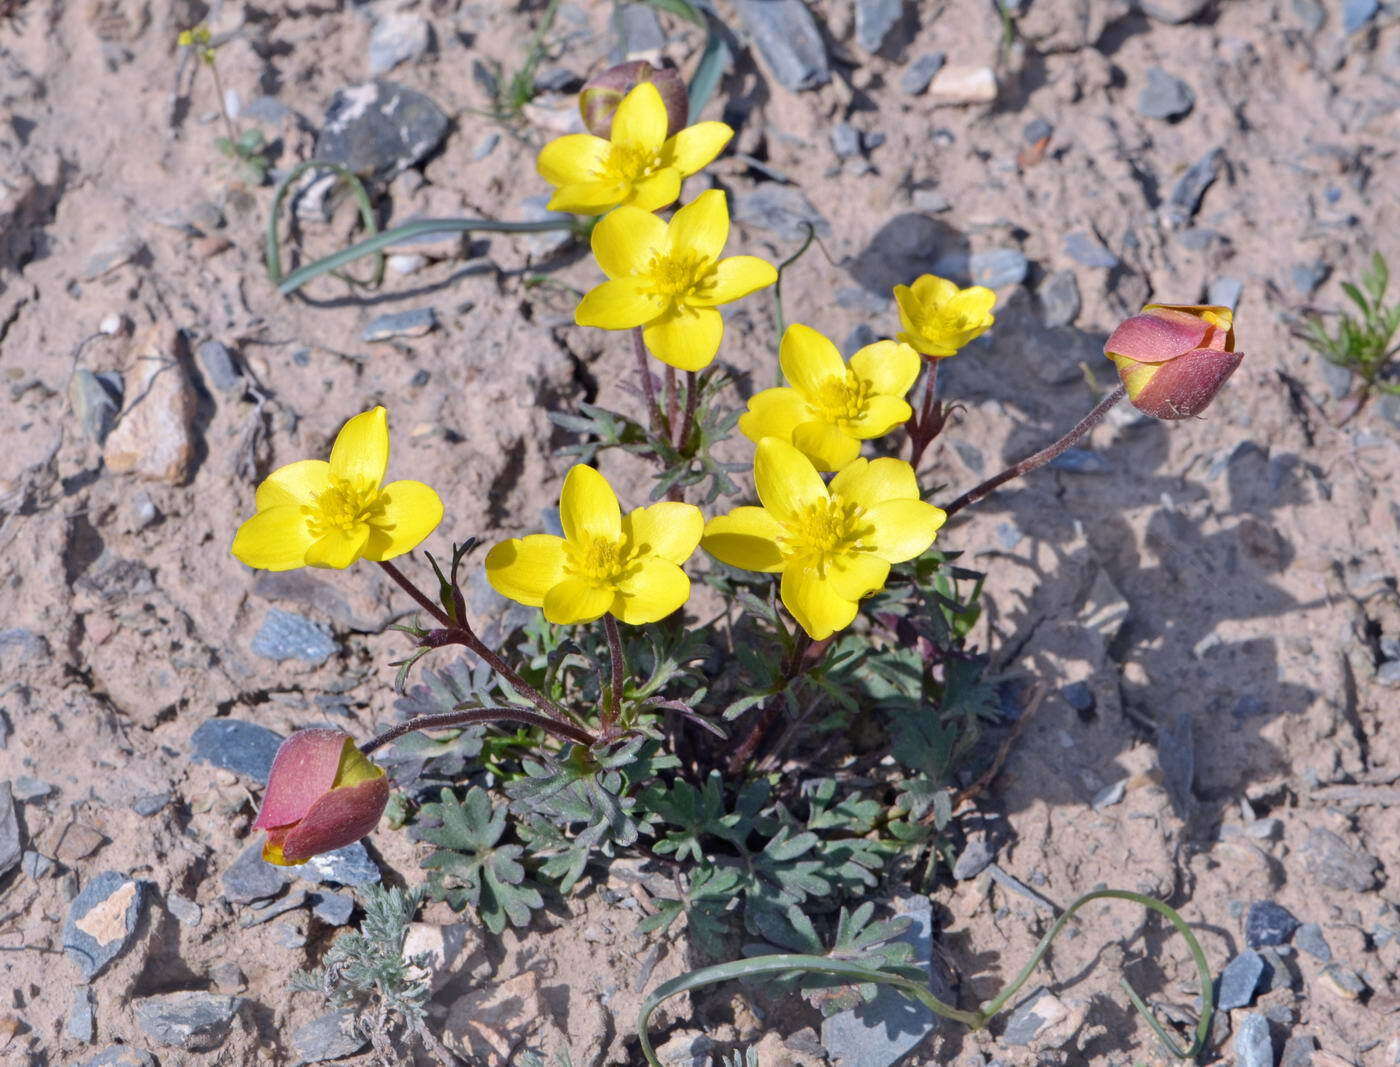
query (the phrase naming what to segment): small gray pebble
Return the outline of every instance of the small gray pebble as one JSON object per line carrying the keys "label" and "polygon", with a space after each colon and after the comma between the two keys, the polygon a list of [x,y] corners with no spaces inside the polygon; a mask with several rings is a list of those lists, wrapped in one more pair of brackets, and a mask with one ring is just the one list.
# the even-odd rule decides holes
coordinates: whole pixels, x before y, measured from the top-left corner
{"label": "small gray pebble", "polygon": [[1343,32],[1348,35],[1355,33],[1365,27],[1375,15],[1380,7],[1379,0],[1342,0],[1342,12]]}
{"label": "small gray pebble", "polygon": [[218,1048],[226,1038],[231,1024],[242,1003],[240,998],[196,991],[182,991],[135,999],[132,1005],[137,1022],[150,1038],[161,1044],[193,1052],[209,1052]]}
{"label": "small gray pebble", "polygon": [[1316,1040],[1311,1034],[1291,1035],[1286,1042],[1279,1063],[1278,1067],[1311,1067],[1313,1060],[1313,1054],[1317,1049]]}
{"label": "small gray pebble", "polygon": [[1195,102],[1194,93],[1186,83],[1154,65],[1147,70],[1147,82],[1137,98],[1137,109],[1140,114],[1150,118],[1169,120],[1179,118],[1189,113]]}
{"label": "small gray pebble", "polygon": [[1081,299],[1076,277],[1072,270],[1062,269],[1053,273],[1042,283],[1037,291],[1045,324],[1050,327],[1058,327],[1072,325],[1081,310]]}
{"label": "small gray pebble", "polygon": [[402,337],[420,337],[433,330],[437,323],[435,312],[432,308],[419,308],[379,315],[362,330],[361,339],[366,342],[382,341]]}
{"label": "small gray pebble", "polygon": [[233,355],[227,347],[219,341],[211,339],[202,343],[197,350],[198,361],[209,384],[220,392],[225,394],[243,390],[244,384],[242,375]]}
{"label": "small gray pebble", "polygon": [[484,135],[477,143],[472,152],[473,161],[479,162],[485,159],[494,151],[501,141],[501,133],[493,130]]}
{"label": "small gray pebble", "polygon": [[166,909],[183,925],[189,927],[197,927],[202,920],[202,908],[195,902],[177,893],[172,893],[167,895],[164,901]]}
{"label": "small gray pebble", "polygon": [[1294,943],[1298,948],[1324,963],[1330,962],[1332,958],[1332,952],[1320,925],[1316,923],[1303,923],[1297,930],[1294,937]]}
{"label": "small gray pebble", "polygon": [[1100,790],[1091,801],[1092,810],[1098,811],[1121,802],[1125,794],[1127,779],[1122,779]]}
{"label": "small gray pebble", "polygon": [[1005,551],[1011,551],[1020,543],[1024,536],[1018,527],[1009,522],[1001,522],[994,529],[994,535],[1000,547]]}
{"label": "small gray pebble", "polygon": [[252,640],[250,647],[253,652],[268,659],[279,661],[293,659],[316,665],[323,663],[335,653],[337,646],[326,628],[300,615],[277,608],[270,608],[262,626]]}
{"label": "small gray pebble", "polygon": [[143,817],[149,817],[157,813],[170,803],[173,797],[169,791],[164,793],[146,794],[139,797],[131,804],[131,809],[137,814]]}
{"label": "small gray pebble", "polygon": [[1071,258],[1085,266],[1104,268],[1112,268],[1118,266],[1119,258],[1108,250],[1098,239],[1083,231],[1077,231],[1066,236],[1064,240],[1064,250]]}
{"label": "small gray pebble", "polygon": [[1243,283],[1238,279],[1226,276],[1222,276],[1213,280],[1208,288],[1207,303],[1212,305],[1228,307],[1232,310],[1238,310],[1238,303],[1243,291]]}
{"label": "small gray pebble", "polygon": [[1233,1044],[1237,1067],[1273,1067],[1273,1048],[1268,1019],[1262,1014],[1252,1012],[1244,1015],[1235,1032]]}
{"label": "small gray pebble", "polygon": [[1023,138],[1028,145],[1035,145],[1052,136],[1054,127],[1047,121],[1042,118],[1035,118],[1026,124],[1023,130]]}
{"label": "small gray pebble", "polygon": [[1101,454],[1087,449],[1077,448],[1070,448],[1046,464],[1053,469],[1080,474],[1103,474],[1113,469],[1111,463]]}
{"label": "small gray pebble", "polygon": [[991,864],[997,852],[984,837],[975,837],[967,843],[954,865],[953,876],[956,880],[965,881],[977,876]]}
{"label": "small gray pebble", "polygon": [[906,68],[900,79],[900,90],[908,95],[915,96],[923,94],[933,79],[946,63],[946,54],[942,52],[922,54]]}
{"label": "small gray pebble", "polygon": [[1096,698],[1092,688],[1086,681],[1078,681],[1065,686],[1061,690],[1061,695],[1075,712],[1086,713],[1092,712],[1096,705]]}
{"label": "small gray pebble", "polygon": [[55,792],[56,787],[50,783],[34,777],[21,775],[15,778],[12,783],[11,790],[14,797],[17,801],[26,802],[42,799]]}
{"label": "small gray pebble", "polygon": [[973,283],[994,289],[1019,284],[1026,276],[1029,266],[1028,258],[1017,249],[999,248],[972,253],[968,262]]}
{"label": "small gray pebble", "polygon": [[31,849],[23,852],[20,859],[20,867],[24,874],[31,879],[37,881],[47,876],[55,867],[55,862],[43,854]]}
{"label": "small gray pebble", "polygon": [[1326,279],[1330,272],[1330,268],[1321,259],[1309,262],[1293,264],[1290,269],[1290,281],[1295,291],[1301,296],[1310,296]]}
{"label": "small gray pebble", "polygon": [[848,123],[842,122],[832,127],[829,137],[833,150],[838,158],[846,159],[860,155],[861,149],[861,140],[859,132]]}
{"label": "small gray pebble", "polygon": [[1262,955],[1253,951],[1246,951],[1237,956],[1226,965],[1220,976],[1217,992],[1217,1010],[1230,1011],[1250,1004],[1263,977],[1266,965]]}
{"label": "small gray pebble", "polygon": [[324,890],[311,894],[312,912],[317,919],[330,926],[343,926],[349,923],[355,905],[354,898],[347,894]]}

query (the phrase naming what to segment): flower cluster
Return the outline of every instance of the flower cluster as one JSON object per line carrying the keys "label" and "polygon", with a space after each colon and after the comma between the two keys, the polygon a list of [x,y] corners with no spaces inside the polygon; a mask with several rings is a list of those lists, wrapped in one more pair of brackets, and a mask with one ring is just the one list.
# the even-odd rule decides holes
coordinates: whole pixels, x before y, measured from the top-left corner
{"label": "flower cluster", "polygon": [[[948,414],[934,399],[937,367],[993,325],[994,292],[927,275],[893,289],[901,326],[896,338],[865,345],[846,360],[823,333],[798,322],[782,333],[778,356],[784,384],[752,395],[737,427],[755,445],[752,473],[757,501],[706,520],[699,508],[675,497],[625,512],[600,471],[580,463],[567,472],[558,505],[562,536],[538,533],[500,541],[485,555],[485,575],[494,589],[562,626],[605,620],[614,662],[602,737],[608,737],[622,688],[617,622],[637,626],[658,622],[684,607],[692,588],[684,567],[699,547],[728,566],[777,576],[780,601],[811,641],[822,641],[854,623],[861,601],[885,587],[893,567],[926,553],[950,514],[1030,465],[1004,472],[943,509],[923,500],[914,467]],[[556,187],[550,208],[603,216],[592,229],[592,252],[606,279],[584,295],[574,314],[578,325],[636,332],[646,350],[670,367],[695,373],[714,361],[724,334],[719,307],[776,283],[777,270],[755,255],[722,256],[730,231],[725,193],[711,188],[664,219],[655,213],[677,201],[683,181],[714,160],[734,134],[724,123],[704,122],[681,128],[682,103],[673,74],[631,63],[606,75],[581,102],[591,133],[560,137],[540,151],[538,171]],[[445,629],[417,632],[425,649],[455,640],[476,652],[540,710],[482,709],[589,744],[596,740],[480,643],[465,621],[454,548],[451,582],[442,577],[441,610],[388,562],[421,544],[443,519],[442,500],[420,481],[384,481],[389,459],[388,413],[376,406],[346,421],[325,460],[307,458],[276,469],[255,491],[255,512],[234,535],[232,554],[255,569],[346,568],[361,558],[380,563]],[[339,730],[301,730],[282,744],[255,826],[266,831],[265,859],[289,865],[358,839],[372,830],[389,800],[386,773],[364,755],[386,739],[359,748]],[[1124,383],[1096,412],[1122,397],[1160,419],[1198,415],[1240,363],[1229,308],[1152,303],[1116,328],[1104,347]],[[862,457],[864,444],[907,424],[913,460]],[[687,425],[697,396],[693,373],[687,388]],[[907,399],[924,374],[919,412]],[[690,457],[684,428],[671,450]]]}

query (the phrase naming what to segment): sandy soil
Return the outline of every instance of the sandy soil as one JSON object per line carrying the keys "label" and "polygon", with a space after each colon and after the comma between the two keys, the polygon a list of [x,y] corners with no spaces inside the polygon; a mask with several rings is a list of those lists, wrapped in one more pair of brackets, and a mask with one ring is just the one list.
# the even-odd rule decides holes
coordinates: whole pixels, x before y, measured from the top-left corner
{"label": "sandy soil", "polygon": [[[966,827],[990,834],[1002,870],[1059,904],[1100,883],[1163,895],[1197,927],[1216,972],[1243,949],[1243,909],[1269,899],[1323,930],[1336,962],[1363,977],[1367,992],[1349,995],[1305,952],[1253,1007],[1269,1017],[1275,1045],[1310,1034],[1334,1064],[1400,1063],[1400,690],[1376,680],[1382,659],[1400,657],[1400,407],[1372,404],[1344,426],[1335,381],[1291,332],[1309,306],[1331,307],[1377,248],[1399,267],[1400,24],[1392,7],[1344,36],[1340,3],[1313,29],[1305,1],[1244,0],[1156,5],[1198,12],[1177,25],[1107,0],[1033,0],[1008,47],[994,5],[974,0],[912,5],[877,55],[859,45],[849,0],[817,0],[835,73],[828,85],[795,94],[744,55],[709,109],[742,124],[735,144],[799,186],[831,231],[785,278],[786,315],[842,340],[861,322],[883,336],[897,328],[886,287],[968,252],[1017,248],[1032,263],[1025,284],[1002,289],[999,326],[949,363],[943,387],[966,407],[932,458],[950,496],[1068,428],[1095,399],[1077,363],[1108,382],[1102,338],[1146,299],[1198,302],[1220,278],[1238,279],[1241,370],[1204,418],[1172,425],[1111,418],[1088,441],[1104,471],[1044,471],[986,501],[941,538],[989,573],[987,617],[976,636],[1039,708]],[[263,583],[226,552],[258,478],[279,463],[322,453],[346,416],[384,402],[394,424],[394,468],[439,488],[448,514],[430,546],[533,529],[567,465],[544,410],[614,400],[631,365],[625,339],[572,326],[569,290],[594,284],[596,267],[578,252],[543,261],[537,239],[492,237],[358,296],[329,278],[286,300],[267,281],[260,257],[272,186],[247,184],[217,149],[216,94],[174,42],[207,6],[179,0],[31,0],[0,26],[0,427],[0,579],[9,596],[0,650],[0,778],[52,786],[19,804],[23,846],[55,862],[0,876],[1,1049],[7,1062],[78,1063],[115,1042],[152,1050],[161,1063],[292,1063],[288,1033],[325,1009],[313,995],[287,992],[287,974],[319,958],[338,931],[300,911],[259,926],[225,898],[221,877],[248,844],[258,788],[243,777],[190,761],[191,734],[213,716],[247,719],[281,732],[329,721],[363,731],[392,718],[391,667],[403,639],[385,627],[403,607],[375,571],[315,575],[299,587]],[[402,9],[430,20],[432,47],[388,76],[429,95],[453,120],[441,150],[379,192],[385,215],[523,216],[522,198],[543,193],[529,145],[568,126],[568,98],[538,98],[526,126],[479,157],[491,132],[472,59],[517,63],[539,8],[445,0],[378,5],[291,0],[214,6],[220,78],[242,102],[273,95],[289,112],[265,128],[282,167],[309,157],[330,95],[369,76],[370,14]],[[627,1062],[639,991],[690,966],[684,938],[652,945],[634,936],[633,883],[615,872],[527,931],[481,942],[438,999],[449,1032],[499,988],[518,994],[519,1044],[581,1063]],[[945,1028],[924,1042],[911,1062],[1143,1063],[1161,1054],[1116,985],[1120,967],[1154,1003],[1190,1007],[1195,972],[1185,948],[1125,906],[1103,906],[1055,950],[1041,978],[1083,1022],[1062,1048],[1023,1048]],[[1016,971],[1048,922],[1045,910],[985,875],[937,891],[937,950],[971,1004]],[[111,869],[152,885],[148,914],[134,946],[92,983],[96,1031],[86,1043],[68,1033],[79,971],[61,952],[70,899],[99,872]],[[823,1061],[781,1044],[817,1016],[730,992],[682,1006],[669,1023],[727,1041],[765,1041],[765,1063]],[[237,993],[248,1001],[215,1052],[157,1047],[134,1016],[136,998],[189,989]],[[910,63],[932,51],[997,74],[995,103],[943,105],[900,88]],[[332,633],[336,650],[322,666],[267,659],[249,647],[273,606],[304,613]],[[586,75],[610,54],[609,4],[580,2],[561,13],[548,63]],[[767,301],[749,300],[730,317],[722,359],[766,382],[775,342]],[[102,447],[85,427],[76,371],[123,373],[127,414]],[[1195,106],[1174,122],[1139,113],[1151,66],[1187,81]],[[1071,325],[1047,328],[1035,291],[1056,271],[1072,272],[1083,304]],[[1219,173],[1194,212],[1172,215],[1171,192],[1188,168],[1219,147]],[[429,334],[371,343],[361,334],[379,314],[425,307],[437,314]],[[387,880],[418,880],[416,847],[386,827],[369,840]],[[781,260],[797,242],[756,226],[738,226],[731,247]],[[223,389],[195,353],[209,339],[228,345],[245,374]],[[838,121],[885,139],[859,159],[838,159],[829,133]],[[352,213],[301,226],[312,255],[345,243]],[[1342,845],[1376,860],[1369,885],[1339,877],[1327,849]],[[739,197],[757,187],[752,167],[730,156],[712,178]],[[667,52],[688,71],[702,39],[667,18]],[[1118,264],[1086,266],[1070,235],[1096,236]],[[201,906],[196,925],[172,917],[174,893]],[[1217,1056],[1233,1059],[1229,1018],[1219,1023]],[[170,800],[146,816],[140,800],[165,792]],[[1303,278],[1319,263],[1327,276],[1315,293]],[[1120,802],[1092,802],[1121,781]]]}

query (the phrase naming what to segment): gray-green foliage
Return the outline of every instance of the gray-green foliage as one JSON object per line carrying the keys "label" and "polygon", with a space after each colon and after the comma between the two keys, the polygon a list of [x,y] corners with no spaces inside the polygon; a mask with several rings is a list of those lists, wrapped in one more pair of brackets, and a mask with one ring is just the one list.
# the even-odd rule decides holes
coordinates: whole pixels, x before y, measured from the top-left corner
{"label": "gray-green foliage", "polygon": [[1358,318],[1345,311],[1339,313],[1334,332],[1320,319],[1314,318],[1306,324],[1304,336],[1310,345],[1332,363],[1350,370],[1362,379],[1363,396],[1374,389],[1400,395],[1400,381],[1386,380],[1389,364],[1400,347],[1395,341],[1396,332],[1400,329],[1400,304],[1386,305],[1385,298],[1389,277],[1387,262],[1380,252],[1375,252],[1368,269],[1361,275],[1360,286],[1344,282],[1341,287],[1360,313]]}

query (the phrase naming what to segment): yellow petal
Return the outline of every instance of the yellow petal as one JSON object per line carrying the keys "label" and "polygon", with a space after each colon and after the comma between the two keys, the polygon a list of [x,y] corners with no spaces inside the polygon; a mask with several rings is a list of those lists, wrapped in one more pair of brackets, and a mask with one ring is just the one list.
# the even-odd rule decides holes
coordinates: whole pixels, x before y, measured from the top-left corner
{"label": "yellow petal", "polygon": [[684,177],[697,173],[715,159],[733,137],[734,130],[725,123],[713,121],[706,121],[688,127],[680,131],[663,145],[661,156],[662,164],[677,168]]}
{"label": "yellow petal", "polygon": [[831,482],[830,490],[833,495],[867,509],[891,499],[919,499],[918,485],[913,469],[907,462],[887,457],[871,461],[857,460],[841,471]]}
{"label": "yellow petal", "polygon": [[623,145],[660,150],[666,140],[668,118],[665,105],[656,86],[650,82],[641,82],[628,92],[619,105],[614,115],[610,135],[613,145]]}
{"label": "yellow petal", "polygon": [[819,396],[824,383],[831,379],[844,380],[847,368],[834,344],[818,331],[799,323],[794,323],[785,331],[780,344],[780,363],[786,380],[807,399]]}
{"label": "yellow petal", "polygon": [[686,297],[686,303],[696,307],[706,307],[731,302],[776,282],[778,273],[773,266],[759,257],[743,255],[729,257],[719,260],[697,288]]}
{"label": "yellow petal", "polygon": [[606,479],[597,470],[579,463],[571,468],[564,482],[560,499],[560,520],[566,538],[571,542],[578,542],[586,538],[602,538],[615,541],[621,536],[621,515],[617,497]]}
{"label": "yellow petal", "polygon": [[938,307],[952,299],[958,292],[958,287],[953,281],[932,275],[922,275],[913,283],[912,291],[919,304],[930,307]]}
{"label": "yellow petal", "polygon": [[915,329],[914,320],[918,313],[919,307],[918,301],[910,287],[896,284],[893,288],[893,295],[897,305],[901,325],[904,331],[911,332]]}
{"label": "yellow petal", "polygon": [[793,566],[784,571],[780,591],[782,601],[794,618],[814,640],[823,640],[839,629],[843,629],[853,621],[857,610],[856,602],[839,596],[830,582],[821,576],[814,567]]}
{"label": "yellow petal", "polygon": [[610,589],[603,589],[576,578],[566,578],[549,590],[544,599],[543,608],[545,616],[552,624],[563,625],[591,622],[602,616],[614,602],[615,593]]}
{"label": "yellow petal", "polygon": [[332,449],[329,464],[329,472],[332,477],[342,478],[359,486],[367,484],[377,487],[382,482],[389,458],[389,439],[386,410],[382,405],[348,419],[338,434]]}
{"label": "yellow petal", "polygon": [[623,206],[606,215],[594,228],[590,246],[601,268],[611,279],[644,274],[650,261],[665,245],[667,234],[666,223],[652,214],[634,206]]}
{"label": "yellow petal", "polygon": [[618,584],[618,591],[611,604],[610,611],[622,621],[630,625],[642,625],[658,621],[680,608],[690,596],[690,581],[677,564],[655,556],[647,559]]}
{"label": "yellow petal", "polygon": [[611,147],[608,141],[590,134],[582,133],[561,136],[542,147],[536,161],[537,172],[549,183],[557,187],[595,181],[603,174]]}
{"label": "yellow petal", "polygon": [[443,515],[443,504],[438,494],[429,486],[413,480],[400,480],[383,487],[380,498],[383,511],[371,521],[370,535],[363,552],[365,558],[374,561],[388,560],[412,550],[426,538],[440,523]]}
{"label": "yellow petal", "polygon": [[812,504],[828,499],[827,487],[809,459],[792,445],[775,438],[765,438],[758,443],[755,456],[754,476],[757,493],[762,504],[780,522],[786,522],[795,517]]}
{"label": "yellow petal", "polygon": [[997,300],[994,290],[980,286],[974,286],[960,291],[948,301],[949,308],[969,320],[970,323],[979,323],[989,318],[989,313]]}
{"label": "yellow petal", "polygon": [[585,295],[575,311],[575,320],[578,325],[600,327],[606,329],[628,329],[651,322],[664,313],[666,301],[645,290],[643,280],[635,277],[624,277],[603,282]]}
{"label": "yellow petal", "polygon": [[561,538],[546,534],[534,534],[521,539],[512,539],[496,544],[487,555],[484,565],[488,581],[495,590],[507,598],[532,607],[542,606],[547,592],[565,578],[565,541]]}
{"label": "yellow petal", "polygon": [[874,395],[868,398],[863,413],[855,419],[846,421],[842,426],[853,436],[860,439],[869,439],[881,436],[908,420],[912,414],[912,409],[906,401],[892,396]]}
{"label": "yellow petal", "polygon": [[699,508],[689,504],[667,501],[634,510],[622,519],[622,534],[634,551],[643,556],[654,556],[675,564],[684,563],[694,552],[699,543],[704,527],[704,520]]}
{"label": "yellow petal", "polygon": [[729,225],[729,218],[725,194],[721,190],[713,189],[702,193],[694,200],[679,209],[672,218],[668,230],[668,250],[671,254],[686,253],[711,261],[718,260],[727,240]]}
{"label": "yellow petal", "polygon": [[345,569],[360,558],[370,534],[370,527],[365,523],[356,523],[347,529],[335,528],[314,542],[306,551],[306,565],[334,569]]}
{"label": "yellow petal", "polygon": [[275,506],[265,509],[241,524],[235,536],[231,549],[233,555],[248,566],[267,571],[283,571],[305,566],[307,552],[313,541],[307,526],[306,518],[298,504]]}
{"label": "yellow petal", "polygon": [[836,557],[827,568],[827,579],[833,592],[844,600],[855,602],[883,587],[887,579],[890,567],[888,562],[868,552],[849,552]]}
{"label": "yellow petal", "polygon": [[793,431],[791,443],[805,455],[818,471],[832,471],[839,470],[858,457],[860,450],[860,442],[836,426],[820,421],[810,421],[797,426]]}
{"label": "yellow petal", "polygon": [[776,540],[783,534],[783,527],[763,507],[741,506],[726,515],[713,518],[706,524],[701,544],[704,549],[722,562],[741,569],[771,573],[782,570],[784,565],[784,557]]}
{"label": "yellow petal", "polygon": [[850,369],[862,380],[869,383],[874,393],[903,398],[915,382],[923,364],[914,348],[907,344],[886,340],[862,347],[850,359]]}
{"label": "yellow petal", "polygon": [[710,308],[675,307],[645,327],[643,337],[647,349],[662,362],[686,371],[698,371],[712,362],[720,346],[723,330],[723,321],[720,313]]}
{"label": "yellow petal", "polygon": [[862,539],[862,545],[879,557],[891,563],[903,562],[921,555],[932,544],[937,532],[946,520],[946,512],[924,501],[904,499],[884,501],[866,510],[864,518],[873,531]]}
{"label": "yellow petal", "polygon": [[587,215],[602,214],[625,201],[633,188],[629,183],[617,180],[600,180],[569,184],[559,187],[546,204],[547,210]]}
{"label": "yellow petal", "polygon": [[756,394],[748,400],[748,412],[739,417],[738,426],[741,432],[752,441],[756,443],[766,436],[772,436],[790,442],[793,430],[809,417],[809,410],[805,402],[795,390],[788,388],[770,388]]}
{"label": "yellow petal", "polygon": [[630,194],[624,203],[649,212],[668,206],[678,198],[681,188],[681,175],[675,168],[665,167],[633,184]]}
{"label": "yellow petal", "polygon": [[257,488],[255,500],[256,508],[260,511],[279,506],[312,506],[321,492],[328,488],[330,467],[325,460],[301,460],[284,466],[272,472]]}

